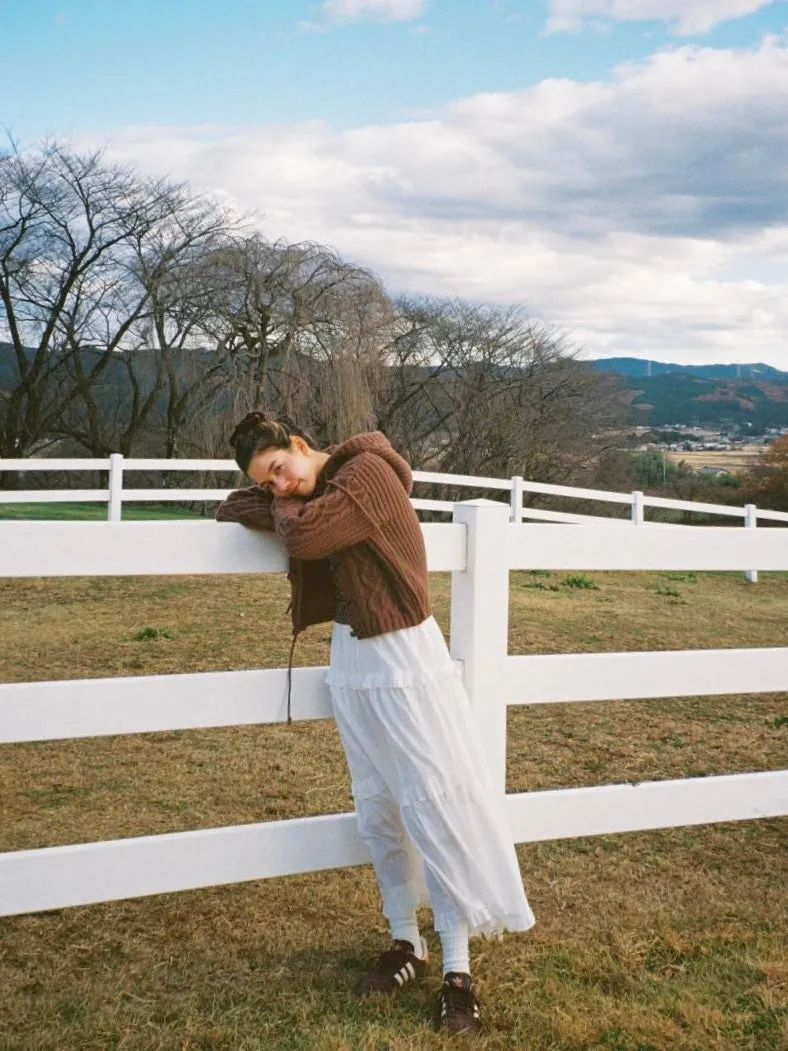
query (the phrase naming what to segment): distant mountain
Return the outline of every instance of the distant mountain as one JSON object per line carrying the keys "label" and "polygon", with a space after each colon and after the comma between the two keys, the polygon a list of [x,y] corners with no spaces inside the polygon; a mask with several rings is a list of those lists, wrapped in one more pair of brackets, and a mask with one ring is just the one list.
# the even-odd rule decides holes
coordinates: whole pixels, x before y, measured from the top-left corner
{"label": "distant mountain", "polygon": [[596,371],[615,374],[619,377],[623,393],[644,424],[655,426],[678,425],[710,427],[736,427],[745,432],[757,434],[768,428],[788,426],[788,373],[762,363],[748,364],[692,366],[623,357],[596,360],[589,363]]}
{"label": "distant mountain", "polygon": [[[788,373],[764,364],[709,366],[684,366],[631,358],[614,358],[589,362],[593,368],[610,376],[610,380],[620,386],[622,398],[632,406],[637,421],[648,426],[693,425],[713,428],[731,426],[752,434],[762,433],[766,428],[788,427]],[[110,361],[92,394],[100,412],[114,415],[129,396],[127,376],[120,361]],[[0,342],[0,393],[13,390],[18,382],[16,359],[9,344]],[[140,352],[138,372],[144,390],[154,386],[154,361],[145,361],[144,352]],[[153,426],[159,425],[166,415],[166,391],[157,396],[149,423]],[[90,369],[95,351],[85,348],[83,367]]]}
{"label": "distant mountain", "polygon": [[593,360],[589,363],[596,371],[614,372],[630,377],[655,377],[660,375],[682,373],[707,379],[748,379],[788,381],[788,373],[763,363],[749,364],[709,365],[693,366],[626,357]]}

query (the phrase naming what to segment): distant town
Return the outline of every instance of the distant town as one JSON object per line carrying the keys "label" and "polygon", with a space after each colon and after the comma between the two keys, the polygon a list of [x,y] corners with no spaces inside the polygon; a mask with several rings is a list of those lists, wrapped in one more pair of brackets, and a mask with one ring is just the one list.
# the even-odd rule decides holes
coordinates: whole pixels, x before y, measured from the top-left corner
{"label": "distant town", "polygon": [[735,474],[752,467],[768,446],[778,438],[788,433],[788,426],[767,428],[763,435],[752,436],[748,434],[746,425],[740,430],[732,428],[708,428],[675,424],[657,428],[639,427],[635,429],[635,434],[642,442],[636,446],[638,452],[661,452],[673,463],[685,462],[700,474],[712,476]]}

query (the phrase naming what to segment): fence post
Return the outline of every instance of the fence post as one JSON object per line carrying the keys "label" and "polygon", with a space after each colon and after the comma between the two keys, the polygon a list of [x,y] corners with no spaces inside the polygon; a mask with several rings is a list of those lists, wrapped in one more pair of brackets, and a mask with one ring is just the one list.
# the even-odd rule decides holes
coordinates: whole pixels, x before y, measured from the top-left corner
{"label": "fence post", "polygon": [[122,454],[115,453],[110,455],[109,460],[108,513],[108,521],[121,521],[122,511],[123,468],[124,458]]}
{"label": "fence post", "polygon": [[521,524],[523,519],[523,476],[512,476],[511,505],[510,520],[516,524]]}
{"label": "fence post", "polygon": [[[745,528],[757,528],[757,510],[756,505],[750,504],[746,504],[744,507],[745,514],[744,523]],[[752,584],[758,582],[758,573],[755,569],[750,571],[745,571],[745,579]]]}
{"label": "fence post", "polygon": [[500,502],[481,499],[454,504],[453,521],[465,525],[467,530],[467,558],[465,570],[452,572],[450,650],[453,658],[464,662],[464,684],[470,697],[478,737],[487,760],[491,783],[495,792],[504,795],[506,787],[506,725],[508,693],[506,687],[505,663],[508,653],[509,567],[507,541],[509,509]]}
{"label": "fence post", "polygon": [[644,495],[642,491],[632,491],[631,521],[634,526],[639,526],[644,524],[644,508],[643,497]]}

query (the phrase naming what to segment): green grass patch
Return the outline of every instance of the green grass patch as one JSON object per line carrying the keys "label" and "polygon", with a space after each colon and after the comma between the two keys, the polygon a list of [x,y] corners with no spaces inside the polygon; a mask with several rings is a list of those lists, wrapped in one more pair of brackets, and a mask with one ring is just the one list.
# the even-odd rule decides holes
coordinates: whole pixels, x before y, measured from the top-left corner
{"label": "green grass patch", "polygon": [[[107,521],[107,504],[99,503],[5,504],[0,501],[0,520],[63,521]],[[122,517],[123,521],[197,519],[203,517],[196,511],[169,505],[154,506],[127,504],[122,508]]]}
{"label": "green grass patch", "polygon": [[173,640],[176,638],[176,633],[171,629],[149,626],[145,626],[133,634],[129,637],[131,641],[158,641],[162,639]]}
{"label": "green grass patch", "polygon": [[516,587],[527,590],[546,591],[555,593],[560,592],[562,588],[572,590],[599,590],[599,585],[585,573],[571,574],[566,576],[558,583],[549,582],[552,575],[550,571],[531,570],[517,575],[514,578]]}
{"label": "green grass patch", "polygon": [[653,587],[653,591],[658,595],[665,597],[681,598],[681,593],[678,589],[661,584],[657,584]]}
{"label": "green grass patch", "polygon": [[665,574],[666,579],[672,582],[682,583],[695,585],[698,581],[697,574],[692,572],[674,572]]}
{"label": "green grass patch", "polygon": [[591,590],[599,590],[599,585],[590,577],[584,573],[572,574],[565,577],[561,582],[562,586],[570,589]]}

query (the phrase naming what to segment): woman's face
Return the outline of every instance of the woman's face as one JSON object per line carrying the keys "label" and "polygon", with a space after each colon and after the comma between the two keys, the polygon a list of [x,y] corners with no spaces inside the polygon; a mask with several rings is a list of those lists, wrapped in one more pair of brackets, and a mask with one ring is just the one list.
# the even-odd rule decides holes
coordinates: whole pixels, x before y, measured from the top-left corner
{"label": "woman's face", "polygon": [[300,437],[294,436],[291,440],[290,448],[285,449],[269,448],[261,451],[252,458],[246,473],[253,482],[268,489],[277,497],[295,496],[305,498],[311,495],[314,491],[320,466],[310,454],[309,446]]}

